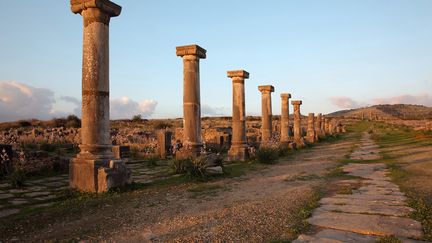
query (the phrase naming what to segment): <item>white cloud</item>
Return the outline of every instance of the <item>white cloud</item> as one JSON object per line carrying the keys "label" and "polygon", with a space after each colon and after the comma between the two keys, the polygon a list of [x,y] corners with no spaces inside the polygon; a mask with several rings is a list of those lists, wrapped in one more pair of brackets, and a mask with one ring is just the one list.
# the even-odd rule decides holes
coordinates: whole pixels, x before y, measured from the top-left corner
{"label": "white cloud", "polygon": [[331,97],[330,99],[332,104],[338,107],[339,108],[346,109],[357,108],[361,107],[366,105],[365,104],[358,102],[348,97],[345,97],[342,96],[338,97]]}
{"label": "white cloud", "polygon": [[374,104],[415,104],[419,105],[432,106],[432,97],[428,94],[422,94],[420,95],[403,95],[385,98],[378,98],[373,100]]}
{"label": "white cloud", "polygon": [[60,99],[67,102],[74,104],[76,106],[73,110],[73,114],[78,115],[76,116],[81,117],[81,101],[74,97],[68,96],[61,96]]}
{"label": "white cloud", "polygon": [[43,119],[47,119],[57,114],[53,110],[53,105],[55,102],[54,92],[48,89],[34,87],[14,81],[0,81],[0,121],[9,121],[32,118]]}
{"label": "white cloud", "polygon": [[[371,105],[388,104],[411,104],[428,106],[432,106],[432,96],[426,94],[414,95],[410,95],[408,94],[390,97],[378,98],[373,99],[370,103]],[[345,109],[354,108],[358,108],[368,106],[366,103],[353,100],[352,98],[346,97],[331,97],[330,99],[333,105],[337,106],[339,108]]]}
{"label": "white cloud", "polygon": [[151,116],[155,110],[157,105],[157,101],[153,100],[145,100],[137,102],[127,97],[123,97],[119,99],[112,99],[110,105],[110,113],[111,119],[126,119],[124,118],[131,119],[135,115],[141,114],[143,118],[147,118]]}
{"label": "white cloud", "polygon": [[201,105],[201,110],[202,116],[224,116],[228,114],[230,112],[226,109],[228,108],[220,107],[212,107],[208,105]]}

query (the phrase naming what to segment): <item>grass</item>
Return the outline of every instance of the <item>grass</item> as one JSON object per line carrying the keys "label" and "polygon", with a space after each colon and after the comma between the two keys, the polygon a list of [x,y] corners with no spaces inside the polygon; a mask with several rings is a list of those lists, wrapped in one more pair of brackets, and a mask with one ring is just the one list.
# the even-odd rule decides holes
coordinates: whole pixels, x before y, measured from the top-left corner
{"label": "grass", "polygon": [[[383,157],[382,162],[386,163],[390,171],[390,178],[398,185],[408,198],[408,205],[416,210],[410,217],[422,223],[424,234],[424,240],[432,241],[432,186],[432,177],[427,172],[432,162],[432,158],[428,158],[415,163],[411,160],[403,160],[404,156],[413,154],[408,151],[413,148],[425,148],[425,151],[429,151],[432,144],[432,137],[429,132],[419,131],[414,131],[404,127],[393,125],[379,124],[375,124],[376,129],[373,138],[381,148]],[[396,241],[379,241],[382,242],[398,242]]]}
{"label": "grass", "polygon": [[401,243],[403,242],[396,237],[394,236],[383,236],[376,239],[376,241],[378,243]]}
{"label": "grass", "polygon": [[289,229],[288,230],[288,234],[293,236],[292,240],[293,239],[297,238],[300,234],[309,230],[311,226],[307,220],[308,218],[312,216],[312,214],[313,210],[319,206],[319,200],[321,199],[322,195],[322,191],[318,188],[315,193],[313,193],[311,197],[307,200],[294,216],[290,221],[291,221],[291,225]]}

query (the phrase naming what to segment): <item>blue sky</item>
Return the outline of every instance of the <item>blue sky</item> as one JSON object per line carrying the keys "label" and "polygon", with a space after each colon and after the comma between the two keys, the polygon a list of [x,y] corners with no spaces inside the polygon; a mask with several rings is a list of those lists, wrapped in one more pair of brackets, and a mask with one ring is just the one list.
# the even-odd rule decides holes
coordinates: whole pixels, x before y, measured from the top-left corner
{"label": "blue sky", "polygon": [[[124,7],[121,16],[111,19],[110,30],[110,78],[112,106],[114,117],[128,116],[137,112],[151,118],[182,117],[182,61],[175,54],[175,46],[196,43],[207,50],[207,59],[201,61],[201,99],[203,115],[231,115],[231,82],[226,76],[226,70],[244,69],[250,72],[250,79],[246,81],[246,110],[248,115],[260,114],[260,94],[256,86],[271,83],[275,88],[273,95],[273,114],[280,114],[280,92],[290,92],[293,99],[303,99],[302,113],[315,112],[327,113],[341,109],[381,103],[416,103],[432,106],[432,1],[428,0],[296,0],[272,0],[268,1],[248,0],[227,1],[167,0],[142,1],[118,0],[114,2]],[[1,13],[0,18],[0,121],[21,118],[56,116],[76,111],[76,102],[68,102],[72,99],[80,100],[81,80],[82,17],[71,13],[68,0],[20,1],[0,0]],[[24,105],[19,100],[26,100],[34,104],[31,109]],[[48,92],[49,99],[45,99],[46,95],[35,95],[39,92]],[[32,92],[24,92],[26,86]]]}

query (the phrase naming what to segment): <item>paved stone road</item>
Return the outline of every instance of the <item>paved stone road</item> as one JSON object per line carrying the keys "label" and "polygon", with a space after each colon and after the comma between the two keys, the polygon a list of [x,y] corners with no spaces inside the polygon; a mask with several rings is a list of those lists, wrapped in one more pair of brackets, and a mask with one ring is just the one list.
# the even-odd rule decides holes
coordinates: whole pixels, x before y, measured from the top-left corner
{"label": "paved stone road", "polygon": [[369,134],[365,133],[362,138],[360,147],[353,152],[350,158],[353,160],[369,160],[368,163],[351,163],[344,166],[343,170],[350,175],[358,177],[360,179],[344,180],[339,183],[357,183],[360,181],[362,186],[356,190],[351,194],[337,194],[331,197],[323,198],[320,202],[321,206],[314,211],[312,217],[308,219],[309,223],[318,227],[319,231],[313,235],[301,235],[295,242],[375,242],[377,237],[382,236],[388,236],[392,235],[397,237],[404,242],[420,242],[412,239],[417,239],[422,238],[423,234],[421,223],[409,218],[409,214],[414,210],[406,205],[406,196],[399,190],[398,186],[392,183],[387,175],[388,171],[385,164],[379,163],[374,163],[372,161],[380,158],[378,148],[371,139]]}
{"label": "paved stone road", "polygon": [[[19,213],[20,211],[50,206],[59,201],[62,195],[61,191],[69,188],[68,185],[68,174],[62,174],[62,175],[46,177],[38,179],[31,179],[25,182],[25,187],[17,189],[12,187],[7,181],[0,181],[0,220],[5,217]],[[170,169],[167,162],[159,162],[158,166],[152,167],[148,167],[146,162],[140,161],[136,161],[127,165],[133,170],[133,181],[140,183],[148,183],[161,178],[172,176],[168,169]]]}

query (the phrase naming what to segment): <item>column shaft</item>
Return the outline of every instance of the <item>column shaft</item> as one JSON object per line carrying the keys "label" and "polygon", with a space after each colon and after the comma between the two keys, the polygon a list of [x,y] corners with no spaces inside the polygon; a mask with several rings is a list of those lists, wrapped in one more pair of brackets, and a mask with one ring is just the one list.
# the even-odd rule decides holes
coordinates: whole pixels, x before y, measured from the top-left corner
{"label": "column shaft", "polygon": [[193,55],[184,55],[183,58],[184,69],[183,98],[184,129],[183,133],[185,142],[193,146],[199,146],[202,144],[201,139],[201,120],[200,97],[200,88],[199,65],[199,60],[197,56]]}
{"label": "column shaft", "polygon": [[245,101],[244,80],[242,79],[233,79],[233,115],[232,120],[233,124],[232,125],[232,145],[237,146],[239,145],[244,146],[246,143],[246,127],[245,120],[246,122],[245,109]]}
{"label": "column shaft", "polygon": [[289,94],[281,94],[281,126],[280,131],[281,135],[280,140],[281,143],[288,143],[289,141],[289,98],[292,96]]}

